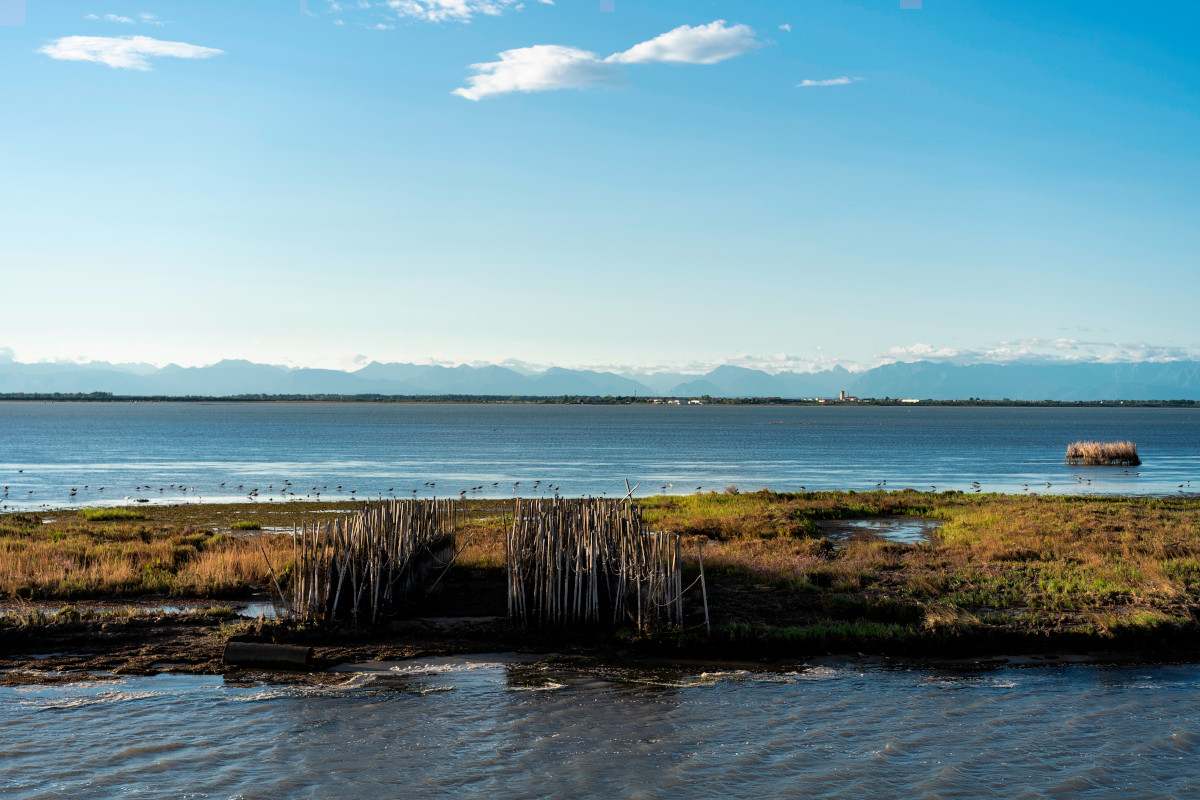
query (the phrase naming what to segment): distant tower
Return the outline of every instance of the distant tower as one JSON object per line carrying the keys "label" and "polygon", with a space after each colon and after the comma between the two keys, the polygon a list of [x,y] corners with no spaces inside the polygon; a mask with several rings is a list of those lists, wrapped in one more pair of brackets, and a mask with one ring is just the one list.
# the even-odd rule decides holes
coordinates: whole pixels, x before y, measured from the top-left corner
{"label": "distant tower", "polygon": [[847,394],[845,390],[841,390],[840,392],[839,399],[841,401],[845,401],[847,398]]}

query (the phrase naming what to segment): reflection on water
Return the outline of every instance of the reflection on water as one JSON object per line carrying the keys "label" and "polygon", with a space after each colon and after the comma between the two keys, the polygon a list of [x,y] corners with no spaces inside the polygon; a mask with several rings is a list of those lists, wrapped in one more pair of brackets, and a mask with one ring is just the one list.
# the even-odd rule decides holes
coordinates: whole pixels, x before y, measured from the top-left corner
{"label": "reflection on water", "polygon": [[0,728],[5,736],[0,792],[6,798],[63,797],[512,797],[890,797],[1181,796],[1200,790],[1194,763],[1200,741],[1200,667],[1184,666],[994,668],[967,672],[835,663],[768,672],[738,670],[681,672],[573,667],[507,655],[369,664],[345,669],[341,686],[314,688],[224,685],[220,678],[164,676],[52,687],[0,688]]}
{"label": "reflection on water", "polygon": [[836,542],[859,541],[888,541],[909,544],[917,544],[929,540],[931,534],[944,523],[938,520],[907,516],[882,516],[870,518],[824,521],[819,524],[824,535]]}
{"label": "reflection on water", "polygon": [[26,602],[18,605],[0,606],[0,617],[25,615],[32,613],[50,617],[56,616],[68,609],[70,614],[93,614],[97,615],[112,614],[165,614],[170,615],[208,612],[214,609],[228,609],[238,616],[256,619],[260,617],[273,620],[280,612],[274,603],[261,601],[241,602],[181,604],[162,604],[142,602],[121,604],[88,601],[78,602],[63,601],[45,602]]}

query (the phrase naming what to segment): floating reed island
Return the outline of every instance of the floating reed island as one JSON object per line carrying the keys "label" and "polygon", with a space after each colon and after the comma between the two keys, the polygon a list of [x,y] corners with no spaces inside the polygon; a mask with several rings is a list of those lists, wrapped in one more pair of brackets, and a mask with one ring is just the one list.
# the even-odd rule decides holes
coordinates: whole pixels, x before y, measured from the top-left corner
{"label": "floating reed island", "polygon": [[1110,442],[1076,441],[1068,446],[1066,454],[1066,463],[1072,465],[1101,466],[1137,466],[1141,464],[1136,443],[1129,441]]}

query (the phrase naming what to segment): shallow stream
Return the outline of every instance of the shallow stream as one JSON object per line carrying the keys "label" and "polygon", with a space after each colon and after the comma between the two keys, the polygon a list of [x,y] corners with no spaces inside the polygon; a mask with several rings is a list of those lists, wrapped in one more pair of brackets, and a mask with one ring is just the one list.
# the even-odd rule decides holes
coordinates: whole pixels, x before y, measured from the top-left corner
{"label": "shallow stream", "polygon": [[721,670],[659,671],[532,664],[516,656],[493,655],[344,667],[344,681],[331,689],[228,684],[221,677],[128,677],[92,683],[0,689],[0,796],[7,798],[257,798],[400,797],[572,798],[889,797],[1181,797],[1200,791],[1195,761],[1200,747],[1200,666],[1004,665],[964,669],[893,667],[885,663],[832,661],[769,671]]}

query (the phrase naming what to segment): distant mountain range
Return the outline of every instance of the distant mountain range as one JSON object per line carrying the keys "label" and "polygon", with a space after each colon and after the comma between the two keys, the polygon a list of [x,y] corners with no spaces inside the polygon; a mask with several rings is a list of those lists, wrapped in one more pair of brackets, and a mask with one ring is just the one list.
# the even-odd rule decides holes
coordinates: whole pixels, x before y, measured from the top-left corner
{"label": "distant mountain range", "polygon": [[319,394],[565,396],[781,397],[785,398],[836,397],[842,389],[855,396],[950,400],[970,398],[1028,400],[1200,400],[1200,361],[1114,363],[956,364],[926,361],[890,364],[855,373],[840,367],[813,373],[784,372],[775,374],[732,366],[721,366],[703,375],[666,372],[620,374],[609,372],[555,368],[527,375],[504,367],[440,366],[373,362],[353,372],[259,364],[243,360],[226,360],[206,367],[152,366],[143,364],[75,363],[25,363],[0,360],[0,393],[93,393],[152,396],[311,395]]}

